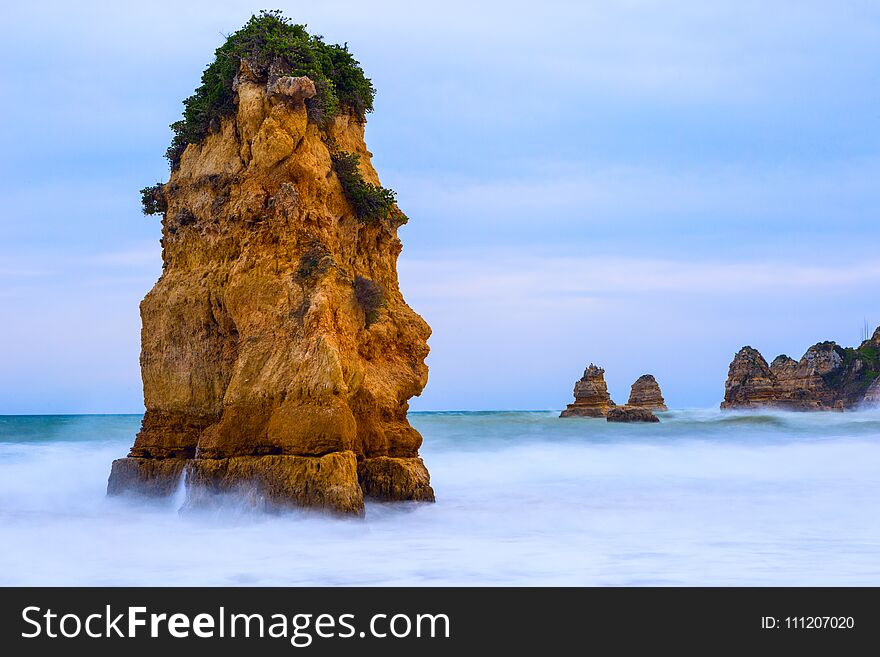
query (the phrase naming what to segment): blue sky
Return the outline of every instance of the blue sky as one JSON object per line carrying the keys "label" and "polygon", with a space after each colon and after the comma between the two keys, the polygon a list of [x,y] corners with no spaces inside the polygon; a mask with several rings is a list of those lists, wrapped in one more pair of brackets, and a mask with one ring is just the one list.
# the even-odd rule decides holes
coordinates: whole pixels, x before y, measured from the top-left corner
{"label": "blue sky", "polygon": [[[782,351],[796,357],[820,338],[856,344],[864,319],[880,325],[880,221],[880,6],[871,2],[331,2],[276,2],[287,15],[333,42],[347,41],[379,91],[366,136],[384,184],[393,188],[411,221],[402,231],[401,284],[407,299],[433,326],[430,384],[413,409],[559,408],[569,401],[573,384],[589,361],[603,364],[615,400],[625,400],[631,382],[644,371],[656,374],[672,406],[713,406],[720,401],[729,360],[738,348],[749,343],[771,358]],[[159,222],[140,214],[138,189],[165,177],[168,128],[225,34],[233,31],[262,6],[243,2],[53,3],[36,0],[6,9],[0,63],[3,78],[0,243],[0,413],[141,411],[138,303],[160,272]]]}

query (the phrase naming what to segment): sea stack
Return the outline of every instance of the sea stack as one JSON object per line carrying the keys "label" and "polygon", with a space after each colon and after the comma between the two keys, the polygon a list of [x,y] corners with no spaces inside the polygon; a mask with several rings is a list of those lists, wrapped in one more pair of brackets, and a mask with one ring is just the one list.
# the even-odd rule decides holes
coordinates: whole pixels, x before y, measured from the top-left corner
{"label": "sea stack", "polygon": [[632,385],[628,402],[626,406],[632,408],[643,409],[651,411],[664,411],[668,410],[660,388],[654,376],[649,374],[646,374],[639,377]]}
{"label": "sea stack", "polygon": [[561,413],[560,417],[605,417],[610,409],[615,406],[609,395],[604,377],[604,369],[598,367],[591,363],[586,369],[582,378],[576,382],[573,393],[575,398],[574,404],[569,404],[565,410]]}
{"label": "sea stack", "polygon": [[870,402],[877,393],[878,380],[880,376],[880,326],[874,334],[857,348],[843,347],[828,341],[815,344],[797,361],[785,355],[779,355],[769,366],[759,351],[746,346],[738,352],[730,366],[721,409],[776,408],[801,411],[818,410],[847,410]]}
{"label": "sea stack", "polygon": [[[230,37],[204,75],[202,86],[191,99],[168,154],[172,167],[169,181],[144,190],[145,213],[162,213],[163,274],[141,304],[142,332],[141,363],[146,413],[128,457],[113,462],[107,492],[133,491],[153,495],[171,494],[182,476],[191,492],[248,490],[272,505],[308,507],[346,514],[363,514],[365,496],[383,500],[434,500],[428,472],[418,453],[423,438],[407,421],[408,398],[420,394],[427,381],[428,325],[406,304],[399,288],[396,262],[402,248],[397,229],[407,220],[394,202],[393,192],[381,187],[364,140],[365,113],[372,109],[372,86],[346,48],[328,45],[274,12],[264,12]],[[296,58],[315,50],[307,65]]]}

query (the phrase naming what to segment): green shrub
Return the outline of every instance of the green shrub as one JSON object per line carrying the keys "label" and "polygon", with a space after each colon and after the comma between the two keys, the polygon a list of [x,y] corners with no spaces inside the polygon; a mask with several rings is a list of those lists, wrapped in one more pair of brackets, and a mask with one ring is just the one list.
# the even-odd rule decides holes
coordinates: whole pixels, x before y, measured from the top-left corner
{"label": "green shrub", "polygon": [[147,215],[162,214],[167,210],[163,191],[163,185],[157,182],[155,185],[146,187],[140,190],[141,196],[143,214]]}
{"label": "green shrub", "polygon": [[321,274],[327,271],[333,262],[332,258],[327,257],[331,254],[323,243],[317,242],[312,245],[300,259],[298,266],[297,273],[300,279],[307,279],[314,274]]}
{"label": "green shrub", "polygon": [[384,290],[380,284],[362,276],[358,275],[354,281],[354,288],[356,300],[365,313],[365,326],[367,328],[378,320],[379,310],[386,304]]}
{"label": "green shrub", "polygon": [[267,81],[271,70],[280,75],[307,76],[315,83],[317,95],[306,101],[310,118],[324,128],[343,106],[362,119],[372,110],[375,89],[345,45],[326,44],[321,36],[308,34],[305,25],[294,24],[278,10],[263,11],[253,17],[239,30],[228,37],[225,43],[216,50],[215,59],[204,71],[200,85],[184,103],[183,118],[171,125],[174,135],[166,154],[173,170],[178,164],[187,144],[200,142],[209,132],[218,128],[222,117],[235,111],[233,83],[242,59],[247,59],[257,77]]}
{"label": "green shrub", "polygon": [[395,211],[395,199],[396,195],[393,190],[372,184],[365,181],[359,169],[360,160],[358,154],[339,151],[331,142],[330,151],[333,168],[339,180],[345,195],[352,207],[358,220],[365,223],[390,218]]}
{"label": "green shrub", "polygon": [[871,344],[867,344],[858,348],[858,352],[868,360],[874,363],[880,362],[880,354],[875,346]]}

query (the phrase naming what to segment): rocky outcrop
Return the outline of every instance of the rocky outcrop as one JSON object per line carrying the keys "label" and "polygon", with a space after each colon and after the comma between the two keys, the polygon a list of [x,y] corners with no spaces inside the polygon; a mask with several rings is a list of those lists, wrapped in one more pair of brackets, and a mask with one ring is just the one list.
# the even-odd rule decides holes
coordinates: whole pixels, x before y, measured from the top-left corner
{"label": "rocky outcrop", "polygon": [[628,402],[626,406],[631,408],[646,409],[650,411],[663,411],[668,410],[660,388],[654,376],[649,374],[646,374],[639,377],[632,385]]}
{"label": "rocky outcrop", "polygon": [[880,327],[870,339],[866,340],[857,348],[843,348],[833,342],[823,342],[812,345],[798,362],[784,355],[779,356],[769,365],[758,351],[750,347],[745,347],[737,353],[730,366],[722,409],[738,409],[767,407],[794,410],[843,410],[855,407],[867,401],[880,375]]}
{"label": "rocky outcrop", "polygon": [[604,377],[604,369],[598,367],[591,363],[586,369],[582,378],[576,382],[574,389],[575,402],[571,404],[561,413],[560,417],[605,417],[609,410],[615,406],[609,395]]}
{"label": "rocky outcrop", "polygon": [[749,346],[744,346],[735,356],[729,368],[729,372],[725,388],[725,397],[721,408],[739,408],[758,407],[771,405],[776,396],[776,380],[763,356],[755,349]]}
{"label": "rocky outcrop", "polygon": [[245,61],[235,82],[235,106],[201,142],[187,144],[168,182],[151,191],[149,201],[163,212],[163,274],[141,304],[142,330],[141,363],[146,413],[128,458],[114,461],[107,490],[112,494],[132,490],[155,495],[169,495],[183,476],[189,489],[224,491],[250,487],[271,504],[312,507],[350,514],[362,514],[364,494],[384,500],[434,500],[428,472],[418,454],[422,438],[407,420],[408,400],[426,385],[429,326],[403,301],[395,265],[402,246],[396,231],[405,218],[396,210],[388,217],[366,218],[354,208],[334,169],[335,152],[358,155],[360,173],[367,185],[380,185],[364,141],[364,121],[343,110],[327,125],[318,126],[307,111],[306,102],[316,91],[309,78],[277,76],[269,81],[256,76]]}
{"label": "rocky outcrop", "polygon": [[659,418],[648,408],[641,408],[627,405],[613,408],[608,411],[606,418],[607,422],[630,423],[655,423],[660,422]]}
{"label": "rocky outcrop", "polygon": [[868,389],[863,399],[863,403],[865,406],[872,407],[880,406],[880,377],[878,377]]}

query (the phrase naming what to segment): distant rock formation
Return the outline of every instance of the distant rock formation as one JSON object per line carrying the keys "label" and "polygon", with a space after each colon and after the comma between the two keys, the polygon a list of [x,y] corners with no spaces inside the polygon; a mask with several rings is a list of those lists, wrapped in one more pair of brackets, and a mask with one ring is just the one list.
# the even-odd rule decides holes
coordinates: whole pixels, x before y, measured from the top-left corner
{"label": "distant rock formation", "polygon": [[634,407],[627,405],[613,408],[608,411],[606,418],[607,422],[632,423],[656,423],[661,421],[650,409],[646,408]]}
{"label": "distant rock formation", "polygon": [[652,411],[658,410],[663,411],[668,410],[660,388],[654,376],[649,374],[646,374],[639,377],[632,385],[627,407]]}
{"label": "distant rock formation", "polygon": [[730,366],[721,409],[742,409],[766,407],[793,410],[845,410],[867,403],[871,403],[880,396],[880,326],[871,338],[863,342],[858,348],[842,347],[833,342],[822,342],[811,346],[799,361],[781,354],[769,365],[758,351],[748,346],[739,350]]}
{"label": "distant rock formation", "polygon": [[880,377],[878,377],[871,385],[868,389],[863,400],[863,404],[867,406],[880,406]]}
{"label": "distant rock formation", "polygon": [[604,369],[598,367],[591,363],[586,369],[582,378],[576,382],[573,393],[576,402],[569,404],[559,417],[605,417],[610,409],[615,406],[609,395],[604,377]]}

